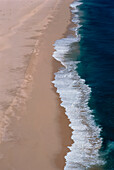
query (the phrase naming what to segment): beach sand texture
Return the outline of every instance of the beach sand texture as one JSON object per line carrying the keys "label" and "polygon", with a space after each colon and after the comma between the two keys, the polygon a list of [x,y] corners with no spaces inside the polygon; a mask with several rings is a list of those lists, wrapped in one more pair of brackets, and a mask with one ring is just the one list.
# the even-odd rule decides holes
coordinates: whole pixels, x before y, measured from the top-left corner
{"label": "beach sand texture", "polygon": [[56,90],[51,82],[54,78],[54,74],[61,66],[59,62],[55,61],[52,55],[54,50],[53,45],[56,40],[64,37],[64,35],[70,22],[70,13],[69,6],[72,0],[17,0],[0,0],[0,170],[47,170],[64,169],[65,161],[64,157],[68,151],[67,146],[69,146],[72,142],[70,137],[72,132],[69,126],[69,121],[65,115],[64,109],[60,107],[60,102],[59,96],[56,92]]}

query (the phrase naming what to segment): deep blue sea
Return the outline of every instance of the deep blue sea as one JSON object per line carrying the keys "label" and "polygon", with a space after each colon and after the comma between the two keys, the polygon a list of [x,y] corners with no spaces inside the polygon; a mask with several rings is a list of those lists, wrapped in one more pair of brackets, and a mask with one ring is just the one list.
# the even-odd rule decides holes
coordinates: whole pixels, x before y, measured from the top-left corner
{"label": "deep blue sea", "polygon": [[73,130],[72,138],[74,143],[70,148],[71,151],[67,154],[66,159],[66,163],[65,170],[69,170],[76,169],[80,170],[91,169],[91,168],[109,170],[114,170],[114,0],[83,0],[79,1],[75,1],[71,5],[72,21],[76,27],[71,28],[75,35],[72,34],[65,38],[56,41],[54,45],[56,51],[54,52],[53,56],[62,63],[65,67],[55,74],[55,79],[54,84],[57,88],[57,91],[60,95],[62,102],[62,106],[66,109],[66,113],[71,122],[70,126]]}
{"label": "deep blue sea", "polygon": [[83,0],[83,4],[79,6],[80,25],[81,23],[82,27],[78,30],[81,36],[81,39],[79,44],[80,48],[80,54],[78,58],[81,62],[78,66],[78,70],[79,74],[82,78],[86,80],[85,83],[89,85],[92,91],[91,96],[89,103],[90,108],[94,110],[93,114],[95,115],[95,119],[97,123],[101,126],[102,130],[101,135],[103,139],[103,142],[101,150],[104,156],[106,163],[104,169],[110,170],[114,170],[114,0]]}

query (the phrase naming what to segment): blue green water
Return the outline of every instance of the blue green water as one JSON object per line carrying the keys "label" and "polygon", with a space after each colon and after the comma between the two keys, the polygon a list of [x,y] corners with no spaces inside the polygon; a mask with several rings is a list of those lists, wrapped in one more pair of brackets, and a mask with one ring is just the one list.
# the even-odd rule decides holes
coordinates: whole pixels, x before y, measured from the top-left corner
{"label": "blue green water", "polygon": [[80,53],[78,58],[81,62],[78,66],[77,70],[79,74],[91,88],[92,92],[91,93],[91,97],[89,103],[90,108],[93,110],[93,114],[95,115],[95,119],[97,123],[101,126],[102,130],[101,135],[103,139],[103,142],[101,150],[104,158],[106,162],[104,169],[110,170],[114,170],[114,0],[82,0],[83,4],[79,6],[79,12],[80,24],[83,26],[79,30],[80,36],[81,34],[81,39],[79,43],[80,49]]}
{"label": "blue green water", "polygon": [[70,5],[72,14],[72,22],[74,23],[74,27],[69,29],[73,31],[68,36],[62,39],[56,41],[54,45],[55,51],[53,55],[55,59],[60,61],[64,66],[64,68],[61,68],[55,75],[55,79],[53,82],[60,96],[62,102],[61,106],[65,108],[65,112],[68,117],[70,121],[70,126],[73,130],[72,134],[72,138],[74,142],[70,148],[70,152],[65,156],[66,162],[65,170],[83,170],[87,169],[90,170],[91,168],[95,169],[114,170],[114,102],[114,42],[114,1],[110,0],[76,0]]}

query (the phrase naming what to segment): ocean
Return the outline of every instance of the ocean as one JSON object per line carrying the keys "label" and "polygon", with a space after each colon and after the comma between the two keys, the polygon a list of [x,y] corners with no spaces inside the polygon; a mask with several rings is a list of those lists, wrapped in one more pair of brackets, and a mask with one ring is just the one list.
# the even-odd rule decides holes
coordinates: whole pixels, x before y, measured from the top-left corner
{"label": "ocean", "polygon": [[64,67],[60,68],[60,69],[55,75],[55,79],[53,82],[60,96],[62,102],[61,106],[65,108],[65,112],[68,117],[70,121],[70,127],[73,129],[72,138],[74,142],[70,148],[69,146],[70,152],[65,156],[66,161],[66,165],[64,169],[67,170],[77,169],[80,170],[91,169],[95,169],[114,170],[114,115],[114,85],[113,87],[114,79],[114,42],[114,19],[113,21],[114,13],[114,1],[110,0],[82,0],[80,1],[75,1],[70,5],[71,9],[72,17],[72,22],[74,26],[70,28],[71,32],[67,37],[56,41],[54,45],[55,51],[53,55],[54,58],[62,63]]}

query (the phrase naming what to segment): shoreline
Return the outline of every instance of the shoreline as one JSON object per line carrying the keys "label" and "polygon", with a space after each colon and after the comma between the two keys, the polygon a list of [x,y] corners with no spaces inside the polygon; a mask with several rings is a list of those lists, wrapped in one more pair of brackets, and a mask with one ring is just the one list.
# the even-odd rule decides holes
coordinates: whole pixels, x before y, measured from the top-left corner
{"label": "shoreline", "polygon": [[[16,116],[22,117],[19,120],[14,118],[15,116],[11,118],[12,123],[10,124],[9,128],[13,133],[12,139],[7,142],[1,144],[0,148],[2,153],[3,153],[3,157],[0,161],[0,169],[16,168],[16,170],[31,170],[31,168],[35,170],[39,168],[39,169],[43,170],[48,169],[53,170],[60,169],[64,169],[65,163],[65,156],[69,150],[66,146],[70,146],[73,142],[71,138],[72,130],[69,126],[70,122],[65,114],[65,109],[60,106],[61,100],[58,93],[56,93],[56,89],[51,82],[54,78],[54,74],[62,65],[52,57],[54,50],[53,45],[56,40],[62,38],[67,34],[68,28],[70,24],[71,15],[69,6],[74,0],[69,0],[69,2],[58,0],[60,1],[55,1],[58,3],[56,7],[51,14],[50,18],[44,19],[44,23],[42,25],[43,31],[41,31],[41,26],[39,26],[38,31],[39,36],[35,35],[34,38],[35,42],[38,38],[39,43],[35,45],[34,49],[34,53],[31,57],[31,62],[26,72],[33,76],[32,79],[32,90],[30,94],[29,100],[26,101],[26,109],[20,111],[20,109],[15,111]],[[28,93],[28,89],[31,84],[25,89]],[[34,70],[30,67],[35,67]],[[51,4],[52,0],[49,0]],[[15,98],[19,100],[21,99]],[[22,101],[19,103],[23,103]]]}
{"label": "shoreline", "polygon": [[[55,73],[63,66],[60,62],[55,60],[52,56],[54,51],[55,51],[53,45],[57,39],[59,39],[64,38],[67,34],[68,36],[69,31],[68,29],[72,23],[71,22],[71,16],[70,9],[69,5],[74,1],[72,0],[70,0],[70,4],[68,1],[66,10],[69,9],[67,16],[64,16],[66,18],[61,18],[61,20],[57,19],[54,18],[49,25],[41,39],[42,39],[41,42],[44,39],[49,41],[45,41],[41,48],[45,47],[47,42],[48,43],[49,43],[48,48],[49,51],[48,54],[51,58],[51,65],[52,69],[51,70],[52,72],[50,76],[50,84],[52,92],[53,93],[56,105],[56,109],[58,109],[56,117],[57,121],[56,123],[60,126],[58,127],[57,128],[57,132],[59,136],[58,137],[60,138],[59,145],[61,145],[59,149],[61,149],[55,155],[55,161],[54,161],[56,166],[55,169],[64,169],[65,164],[65,156],[69,151],[70,150],[66,147],[70,146],[73,142],[71,138],[72,134],[72,130],[69,126],[70,122],[66,114],[65,115],[65,110],[61,105],[60,107],[61,101],[59,94],[56,91],[56,89],[52,83],[51,83],[54,79],[54,73]],[[58,22],[60,22],[64,19],[66,19],[66,22],[63,28],[62,27],[62,31],[60,27],[60,33],[57,28],[57,30],[53,33],[57,35],[52,35],[51,42],[52,40],[51,44],[49,39],[50,37],[50,32],[53,32],[53,28],[56,28],[58,24]],[[60,18],[61,13],[64,15],[64,2],[61,2],[61,9],[57,10],[59,11],[63,11],[59,13],[57,11],[56,18]],[[39,53],[39,57],[40,55],[42,56],[46,53],[44,52],[40,54],[40,50]],[[36,73],[38,73],[37,71]],[[36,77],[35,79],[37,79]]]}
{"label": "shoreline", "polygon": [[[73,140],[71,139],[72,133],[73,130],[69,127],[70,122],[71,123],[69,119],[68,120],[68,116],[65,113],[65,108],[59,105],[62,103],[61,100],[59,93],[56,92],[57,88],[56,87],[55,88],[53,83],[53,91],[53,92],[56,94],[57,98],[57,107],[59,108],[59,112],[60,112],[58,116],[57,121],[59,125],[60,129],[59,127],[59,132],[62,142],[61,140],[62,147],[60,153],[58,153],[55,159],[56,166],[60,169],[60,164],[64,165],[63,166],[63,168],[62,168],[63,170],[66,164],[66,162],[65,158],[66,154],[71,150],[68,148],[67,147],[72,145],[73,144]],[[53,73],[55,73],[62,67],[64,67],[59,62],[54,59],[53,64]],[[55,77],[53,74],[52,82],[55,78]],[[56,70],[54,66],[54,65],[56,65]]]}

